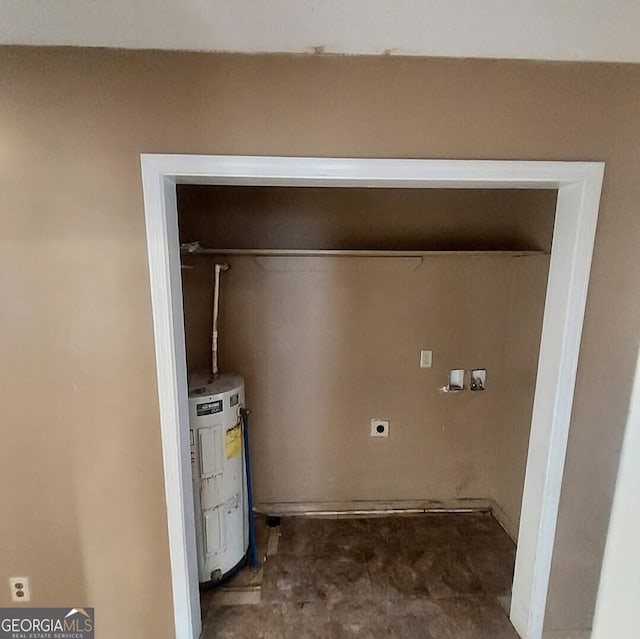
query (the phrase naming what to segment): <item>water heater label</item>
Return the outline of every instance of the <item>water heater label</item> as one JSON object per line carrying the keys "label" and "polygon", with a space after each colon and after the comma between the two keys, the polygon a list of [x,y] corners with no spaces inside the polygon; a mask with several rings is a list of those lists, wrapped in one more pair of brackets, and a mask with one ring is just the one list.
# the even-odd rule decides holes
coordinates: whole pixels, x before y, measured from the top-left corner
{"label": "water heater label", "polygon": [[223,404],[222,400],[218,400],[213,402],[208,402],[196,404],[196,408],[197,416],[201,416],[213,414],[218,413],[223,411]]}
{"label": "water heater label", "polygon": [[234,394],[230,397],[230,405],[231,407],[236,406],[239,402],[239,397],[238,393]]}
{"label": "water heater label", "polygon": [[242,446],[242,438],[240,424],[239,422],[237,425],[227,430],[225,439],[226,457],[229,460],[241,454]]}

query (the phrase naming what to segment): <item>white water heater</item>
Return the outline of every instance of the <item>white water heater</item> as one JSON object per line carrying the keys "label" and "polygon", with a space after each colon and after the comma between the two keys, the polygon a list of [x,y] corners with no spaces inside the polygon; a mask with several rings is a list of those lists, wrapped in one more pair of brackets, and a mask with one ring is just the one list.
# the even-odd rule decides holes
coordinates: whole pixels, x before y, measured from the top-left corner
{"label": "white water heater", "polygon": [[193,374],[190,380],[189,389],[191,464],[193,482],[199,579],[200,583],[214,583],[222,579],[241,564],[248,550],[249,535],[246,476],[240,408],[244,406],[244,381],[242,377],[222,373],[215,377],[210,374]]}

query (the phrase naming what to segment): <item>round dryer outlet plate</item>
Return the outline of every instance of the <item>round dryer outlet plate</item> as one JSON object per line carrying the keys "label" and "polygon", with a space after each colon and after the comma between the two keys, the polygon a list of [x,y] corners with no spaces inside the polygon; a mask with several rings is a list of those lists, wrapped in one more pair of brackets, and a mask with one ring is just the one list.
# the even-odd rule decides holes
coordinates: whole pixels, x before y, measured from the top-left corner
{"label": "round dryer outlet plate", "polygon": [[371,419],[371,428],[370,435],[373,437],[389,437],[390,424],[389,420],[377,419]]}

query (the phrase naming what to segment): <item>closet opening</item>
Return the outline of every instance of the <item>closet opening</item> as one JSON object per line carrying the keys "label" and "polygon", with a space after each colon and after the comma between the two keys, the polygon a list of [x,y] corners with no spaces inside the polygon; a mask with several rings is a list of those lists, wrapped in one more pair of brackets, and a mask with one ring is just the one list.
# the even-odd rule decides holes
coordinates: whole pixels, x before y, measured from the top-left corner
{"label": "closet opening", "polygon": [[[251,453],[261,568],[254,572],[247,561],[238,574],[212,589],[200,589],[206,637],[246,637],[258,609],[265,629],[283,635],[284,616],[301,636],[338,626],[345,631],[356,615],[365,626],[394,628],[404,611],[425,629],[435,624],[476,627],[476,636],[517,636],[508,620],[557,193],[553,190],[430,189],[177,185],[187,372],[199,380],[209,368],[215,265],[223,265],[218,328],[220,371],[245,378],[247,406],[252,410]],[[454,369],[462,375],[454,390],[448,378]],[[379,619],[384,607],[394,606],[394,617]],[[224,522],[227,544],[235,529]],[[441,605],[455,597],[458,609]],[[298,614],[301,604],[315,613]],[[429,352],[428,368],[420,358]]]}
{"label": "closet opening", "polygon": [[[422,457],[439,444],[436,435],[426,446],[409,446],[397,473],[391,467],[397,460],[393,444],[412,421],[407,406],[420,406],[425,390],[406,383],[405,406],[391,399],[394,415],[374,414],[365,446],[357,440],[357,407],[375,389],[378,404],[390,396],[385,389],[395,386],[387,371],[398,371],[409,353],[405,332],[411,337],[413,313],[405,301],[413,296],[425,318],[434,319],[434,310],[473,317],[475,325],[457,329],[460,344],[470,340],[474,330],[490,340],[486,327],[509,324],[498,312],[493,316],[480,284],[506,283],[496,264],[485,266],[483,260],[549,260],[509,618],[520,638],[541,639],[551,559],[594,233],[604,166],[598,163],[142,155],[146,220],[154,323],[176,634],[197,637],[201,634],[192,485],[185,320],[189,316],[186,281],[184,307],[181,275],[203,270],[195,261],[209,262],[214,254],[245,260],[246,264],[228,270],[223,285],[232,291],[231,275],[257,275],[276,279],[260,287],[245,290],[243,304],[231,300],[221,310],[221,332],[229,329],[225,314],[239,308],[244,313],[248,302],[271,304],[263,324],[278,337],[264,355],[287,353],[286,361],[296,370],[301,355],[313,355],[315,370],[305,368],[295,385],[321,425],[306,428],[310,441],[270,437],[265,447],[254,444],[257,510],[267,506],[273,524],[281,523],[282,556],[300,554],[293,539],[334,540],[314,552],[301,552],[300,566],[313,554],[333,557],[363,538],[362,525],[371,537],[389,541],[384,516],[402,514],[403,526],[409,518],[449,516],[434,513],[431,498],[402,499],[397,509],[396,496],[407,486],[434,494],[463,467],[470,467],[459,459],[447,466],[445,456],[432,455],[427,465]],[[556,197],[550,257],[544,245],[493,244],[494,239],[477,249],[452,233],[442,245],[413,241],[438,235],[412,230],[387,238],[370,228],[366,244],[347,245],[360,235],[351,234],[348,222],[321,226],[321,234],[311,234],[314,243],[322,233],[334,243],[343,238],[342,248],[327,248],[327,243],[301,247],[225,243],[208,246],[199,238],[179,237],[178,200],[182,186],[364,189],[398,194],[405,190],[548,191],[542,197]],[[476,407],[475,418],[467,420],[465,409],[473,400],[497,417],[490,407],[493,364],[458,362],[444,381],[438,383],[436,399],[450,402],[468,435],[487,413]],[[478,486],[473,473],[457,484],[455,499],[485,500],[484,503],[468,501],[459,517],[488,517],[465,530],[461,520],[455,523],[457,533],[475,537],[479,547],[493,533],[517,528],[509,525],[509,506],[502,513],[486,497],[470,497]],[[284,307],[295,309],[295,317],[308,320],[304,338],[319,334],[328,348],[306,350],[288,316],[284,328],[268,293],[277,292],[287,277],[308,277],[313,286],[287,286]],[[299,488],[304,501],[294,501],[295,491],[277,476],[258,489],[262,455],[288,455],[294,449],[298,467],[279,469],[275,473],[301,471]],[[383,366],[370,364],[379,319],[397,328]],[[418,368],[425,381],[454,351],[432,344],[419,344],[419,364],[431,363],[431,368]],[[447,577],[430,583],[432,592],[457,582],[452,565],[455,555],[439,559],[425,554],[423,568],[438,564],[435,574]],[[368,569],[380,577],[397,574],[370,543],[362,551]],[[326,531],[327,517],[338,517],[325,537],[316,532],[302,536],[287,526],[305,519],[321,520]],[[440,294],[475,281],[462,312],[441,299]],[[544,223],[531,212],[531,227],[512,228],[502,239],[531,239]],[[420,300],[415,282],[429,272],[434,305]],[[250,392],[247,374],[247,405],[250,393],[262,398],[273,381],[250,372],[255,386]],[[370,208],[371,218],[407,229],[411,223]],[[353,381],[347,390],[316,371],[326,368]],[[316,591],[328,598],[335,585],[330,580],[316,582]],[[473,265],[457,268],[437,266],[463,257]],[[436,313],[433,335],[444,340],[443,322]],[[223,365],[234,365],[226,345],[219,348]],[[317,457],[328,460],[318,484]],[[314,398],[307,387],[329,392],[323,400]],[[355,365],[366,371],[363,381],[351,375]],[[440,443],[452,436],[446,417]],[[292,231],[286,224],[271,237],[285,237]],[[445,511],[456,507],[439,499],[435,507]],[[301,295],[309,290],[321,291],[307,302]],[[344,573],[353,576],[347,557],[341,565]],[[362,282],[375,275],[376,287],[368,288]],[[241,347],[249,360],[251,337]],[[343,398],[346,417],[334,410]],[[371,437],[382,426],[389,436]],[[360,329],[345,329],[355,317]],[[341,515],[361,515],[350,524]],[[458,440],[456,454],[463,450],[466,439]],[[226,614],[214,615],[220,628]],[[387,587],[398,588],[401,580],[389,581]],[[408,470],[423,472],[417,481]],[[181,264],[181,238],[186,246]],[[369,472],[372,465],[378,469],[375,478]],[[418,528],[437,530],[437,524]],[[390,506],[385,512],[380,507],[384,501]],[[523,313],[532,321],[536,313]],[[286,575],[303,574],[285,569]],[[497,470],[505,471],[511,459]]]}

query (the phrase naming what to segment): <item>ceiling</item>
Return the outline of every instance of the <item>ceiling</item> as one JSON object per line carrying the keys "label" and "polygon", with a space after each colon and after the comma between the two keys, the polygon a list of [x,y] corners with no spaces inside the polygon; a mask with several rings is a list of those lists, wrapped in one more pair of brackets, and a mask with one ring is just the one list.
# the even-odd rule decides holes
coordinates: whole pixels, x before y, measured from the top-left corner
{"label": "ceiling", "polygon": [[628,62],[640,62],[640,0],[0,0],[0,44],[52,45],[241,52],[371,54]]}

